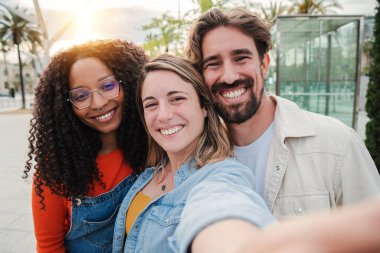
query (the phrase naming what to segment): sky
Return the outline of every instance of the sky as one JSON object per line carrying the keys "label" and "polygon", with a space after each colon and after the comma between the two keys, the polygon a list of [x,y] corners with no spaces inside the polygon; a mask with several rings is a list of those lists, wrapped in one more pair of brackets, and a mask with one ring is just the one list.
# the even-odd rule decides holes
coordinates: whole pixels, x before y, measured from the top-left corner
{"label": "sky", "polygon": [[[93,39],[106,38],[119,38],[126,39],[141,45],[144,41],[147,32],[142,31],[142,26],[147,24],[155,17],[159,17],[166,12],[174,16],[182,15],[189,10],[196,8],[195,0],[107,0],[38,0],[41,9],[44,21],[46,25],[49,39],[54,37],[60,29],[72,19],[72,24],[50,47],[50,55],[63,48]],[[346,14],[375,15],[376,0],[338,0],[343,9],[335,11],[338,14]],[[13,7],[17,5],[28,8],[30,13],[35,13],[33,0],[0,0],[0,2]],[[269,0],[257,0],[253,2],[265,3]]]}

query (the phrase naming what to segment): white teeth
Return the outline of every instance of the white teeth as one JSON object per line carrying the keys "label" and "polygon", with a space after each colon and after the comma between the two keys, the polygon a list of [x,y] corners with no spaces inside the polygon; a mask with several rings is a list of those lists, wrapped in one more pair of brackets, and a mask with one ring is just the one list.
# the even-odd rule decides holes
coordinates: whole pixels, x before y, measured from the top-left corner
{"label": "white teeth", "polygon": [[182,126],[175,126],[175,127],[168,129],[160,129],[160,131],[162,135],[167,135],[165,136],[170,135],[176,133],[179,131],[184,127]]}
{"label": "white teeth", "polygon": [[238,89],[234,91],[225,92],[221,93],[222,96],[226,98],[232,99],[240,97],[246,90],[245,88],[241,88],[239,89]]}
{"label": "white teeth", "polygon": [[103,120],[111,116],[112,116],[113,112],[113,110],[103,115],[96,117],[97,120]]}

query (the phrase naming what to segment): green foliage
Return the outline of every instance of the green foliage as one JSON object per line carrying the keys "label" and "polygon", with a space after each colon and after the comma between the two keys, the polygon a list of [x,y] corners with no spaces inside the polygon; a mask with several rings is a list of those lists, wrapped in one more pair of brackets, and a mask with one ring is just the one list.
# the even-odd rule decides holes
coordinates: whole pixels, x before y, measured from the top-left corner
{"label": "green foliage", "polygon": [[160,18],[153,18],[149,24],[142,26],[142,31],[149,31],[145,39],[145,42],[143,46],[149,56],[153,57],[166,52],[169,52],[176,55],[184,55],[184,48],[190,26],[193,22],[200,14],[205,12],[209,9],[214,7],[224,9],[228,1],[231,4],[241,0],[230,1],[226,0],[198,0],[195,2],[199,5],[193,10],[186,12],[180,17],[176,18],[165,12]]}
{"label": "green foliage", "polygon": [[337,8],[341,9],[341,5],[339,4],[337,0],[289,0],[292,4],[290,8],[288,10],[289,13],[296,14],[325,14],[332,11]]}
{"label": "green foliage", "polygon": [[278,16],[282,14],[285,14],[289,8],[288,6],[283,5],[281,1],[276,1],[278,0],[274,1],[270,1],[269,4],[270,5],[263,6],[265,5],[260,5],[261,15],[264,17],[262,18],[271,22]]}
{"label": "green foliage", "polygon": [[144,48],[150,56],[155,56],[162,53],[166,53],[173,50],[175,54],[181,54],[182,47],[179,45],[182,41],[184,28],[187,25],[186,20],[181,19],[177,19],[173,17],[166,13],[165,13],[159,18],[153,18],[151,23],[143,26],[142,29],[149,32],[146,38],[143,46]]}
{"label": "green foliage", "polygon": [[366,126],[366,145],[380,173],[380,0],[377,0],[378,4],[376,10],[374,32],[374,41],[372,45],[371,54],[372,60],[369,73],[369,83],[367,91],[367,97],[366,108],[367,114],[370,119]]}
{"label": "green foliage", "polygon": [[198,0],[200,7],[200,9],[201,13],[205,13],[208,10],[213,7],[213,3],[212,0]]}
{"label": "green foliage", "polygon": [[167,52],[178,55],[183,55],[184,49],[190,26],[201,14],[212,8],[226,9],[234,7],[239,7],[254,11],[261,10],[258,14],[261,14],[263,18],[269,21],[273,21],[279,15],[287,13],[301,13],[316,14],[325,13],[335,8],[340,8],[340,6],[336,0],[291,0],[292,4],[291,6],[284,5],[280,0],[272,0],[263,5],[250,0],[193,0],[195,7],[193,10],[185,13],[180,17],[175,18],[166,13],[158,18],[153,18],[149,24],[143,26],[142,30],[149,32],[145,39],[144,48],[151,57]]}

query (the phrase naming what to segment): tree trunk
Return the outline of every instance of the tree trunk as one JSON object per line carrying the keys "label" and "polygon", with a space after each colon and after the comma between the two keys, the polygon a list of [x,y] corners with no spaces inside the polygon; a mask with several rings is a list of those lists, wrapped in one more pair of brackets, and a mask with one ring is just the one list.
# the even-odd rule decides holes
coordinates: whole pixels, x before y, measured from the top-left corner
{"label": "tree trunk", "polygon": [[22,66],[21,56],[19,46],[19,44],[17,44],[17,48],[19,64],[20,80],[21,89],[22,95],[22,109],[24,109],[26,108],[25,103],[25,90],[23,77]]}
{"label": "tree trunk", "polygon": [[5,66],[5,71],[7,78],[6,76],[6,81],[8,84],[8,88],[11,88],[10,75],[9,71],[8,64],[6,56],[6,52],[4,50],[3,52],[3,58]]}

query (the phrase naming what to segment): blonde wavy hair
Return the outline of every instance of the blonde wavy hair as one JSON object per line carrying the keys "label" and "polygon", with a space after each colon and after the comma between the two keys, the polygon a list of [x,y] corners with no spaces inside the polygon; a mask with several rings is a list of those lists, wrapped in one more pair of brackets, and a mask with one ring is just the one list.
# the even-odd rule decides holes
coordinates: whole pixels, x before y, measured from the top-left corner
{"label": "blonde wavy hair", "polygon": [[141,96],[143,83],[146,77],[150,72],[163,70],[172,72],[176,74],[186,82],[193,86],[198,96],[201,107],[207,111],[207,116],[205,119],[204,129],[194,151],[193,156],[196,162],[197,169],[209,163],[219,161],[224,159],[232,154],[232,147],[230,143],[226,129],[221,120],[215,111],[211,98],[211,95],[209,90],[204,83],[203,79],[199,72],[195,69],[189,61],[182,58],[167,54],[163,54],[147,63],[144,68],[137,88],[137,104],[139,113],[148,134],[148,147],[147,166],[158,166],[162,164],[167,155],[165,151],[152,137],[149,133],[144,118],[143,106]]}

